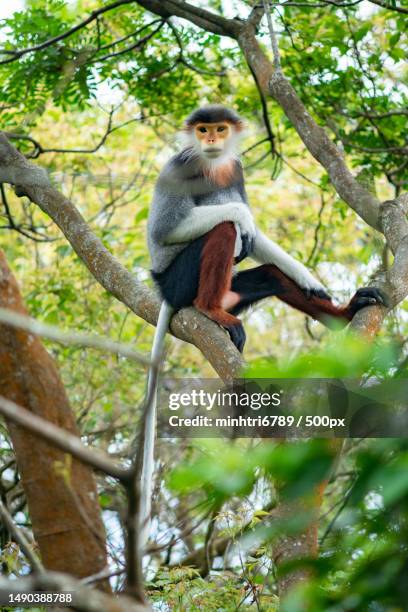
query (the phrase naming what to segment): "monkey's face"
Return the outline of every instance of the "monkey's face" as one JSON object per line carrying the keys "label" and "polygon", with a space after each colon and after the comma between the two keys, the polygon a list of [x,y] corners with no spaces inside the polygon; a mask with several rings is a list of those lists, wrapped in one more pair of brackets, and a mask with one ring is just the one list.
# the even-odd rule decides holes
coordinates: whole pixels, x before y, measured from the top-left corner
{"label": "monkey's face", "polygon": [[199,123],[194,126],[194,132],[197,143],[203,155],[209,159],[215,159],[221,156],[225,151],[228,148],[232,132],[232,128],[228,122],[219,122],[217,123]]}

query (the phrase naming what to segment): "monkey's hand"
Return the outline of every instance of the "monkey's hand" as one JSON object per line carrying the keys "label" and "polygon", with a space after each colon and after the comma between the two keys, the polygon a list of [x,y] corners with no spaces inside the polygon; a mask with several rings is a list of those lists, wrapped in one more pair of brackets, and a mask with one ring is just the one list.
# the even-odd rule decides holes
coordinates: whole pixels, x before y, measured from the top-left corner
{"label": "monkey's hand", "polygon": [[235,253],[235,258],[234,262],[238,263],[251,254],[253,250],[256,232],[256,229],[251,212],[246,206],[241,203],[231,203],[234,210],[237,206],[238,217],[235,223],[237,234]]}
{"label": "monkey's hand", "polygon": [[242,204],[238,204],[237,207],[238,213],[238,217],[235,222],[237,223],[240,228],[241,234],[241,238],[244,242],[244,236],[246,241],[254,242],[256,234],[256,226],[249,208]]}
{"label": "monkey's hand", "polygon": [[239,227],[235,223],[237,231],[237,236],[234,263],[238,263],[244,259],[252,253],[254,244],[254,237],[247,234],[241,234]]}

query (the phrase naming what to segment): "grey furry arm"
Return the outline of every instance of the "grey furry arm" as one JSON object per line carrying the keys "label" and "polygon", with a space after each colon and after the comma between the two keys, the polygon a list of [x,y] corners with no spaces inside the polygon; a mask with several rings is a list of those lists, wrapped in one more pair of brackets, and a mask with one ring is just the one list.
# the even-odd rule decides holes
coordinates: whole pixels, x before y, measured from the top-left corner
{"label": "grey furry arm", "polygon": [[275,265],[285,274],[297,283],[301,288],[310,290],[325,291],[323,286],[310,272],[303,264],[296,260],[283,250],[281,247],[271,240],[256,227],[256,232],[253,250],[251,257],[261,264],[271,264]]}
{"label": "grey furry arm", "polygon": [[238,202],[231,202],[231,203],[215,205],[194,207],[183,220],[182,219],[174,229],[170,231],[165,240],[165,244],[171,244],[189,242],[203,235],[212,229],[217,225],[225,221],[230,221],[236,223],[243,234],[255,235],[255,226],[250,212],[244,203]]}

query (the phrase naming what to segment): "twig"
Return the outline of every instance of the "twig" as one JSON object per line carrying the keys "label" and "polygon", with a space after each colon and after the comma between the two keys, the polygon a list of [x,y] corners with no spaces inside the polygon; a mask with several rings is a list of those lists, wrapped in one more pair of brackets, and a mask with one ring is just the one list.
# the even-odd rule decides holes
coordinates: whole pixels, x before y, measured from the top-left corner
{"label": "twig", "polygon": [[126,571],[123,569],[119,569],[115,571],[108,567],[104,567],[101,571],[81,579],[80,582],[85,585],[90,584],[108,579],[117,576],[121,575]]}
{"label": "twig", "polygon": [[210,520],[208,525],[204,543],[205,559],[205,567],[203,572],[206,576],[211,570],[212,561],[211,554],[211,545],[215,529],[216,519],[220,509],[219,505],[217,503],[217,507],[213,508],[211,513]]}
{"label": "twig", "polygon": [[3,183],[0,183],[0,193],[5,212],[5,214],[9,224],[0,226],[0,229],[10,229],[15,231],[19,233],[25,237],[36,242],[51,242],[55,241],[55,238],[51,238],[44,235],[39,232],[34,226],[29,227],[25,226],[24,228],[21,224],[16,223],[12,215],[8,201],[5,188]]}
{"label": "twig", "polygon": [[134,31],[116,40],[111,43],[108,43],[99,47],[98,51],[106,50],[111,48],[129,39],[138,35],[143,31],[149,27],[154,25],[164,20],[160,18],[145,24],[141,27]]}
{"label": "twig", "polygon": [[318,214],[317,220],[317,224],[315,228],[314,237],[314,244],[312,249],[307,259],[306,264],[308,267],[312,263],[317,250],[319,245],[319,233],[322,226],[322,217],[326,204],[326,200],[325,202],[323,191],[321,194],[321,203]]}
{"label": "twig", "polygon": [[370,2],[387,10],[403,13],[401,14],[408,14],[408,9],[401,7],[397,6],[392,2],[388,2],[385,0],[369,0]]}
{"label": "twig", "polygon": [[90,465],[96,469],[122,481],[127,481],[129,476],[129,471],[110,459],[110,457],[101,451],[91,450],[84,445],[78,437],[69,432],[58,427],[52,423],[34,414],[28,410],[5,398],[0,395],[0,413],[7,419],[19,425],[45,440],[50,444],[72,455],[82,462],[86,464]]}
{"label": "twig", "polygon": [[282,73],[282,72],[279,48],[273,24],[270,7],[269,0],[263,0],[264,10],[266,14],[267,18],[268,26],[271,42],[273,53],[275,74]]}
{"label": "twig", "polygon": [[331,531],[335,523],[343,510],[346,506],[353,492],[355,486],[357,482],[357,478],[351,485],[349,489],[345,495],[344,498],[335,515],[327,527],[320,540],[319,545],[321,546],[324,542]]}
{"label": "twig", "polygon": [[[277,153],[275,143],[275,136],[272,130],[272,127],[270,122],[266,98],[258,80],[257,75],[250,65],[249,68],[252,75],[256,86],[261,104],[263,121],[267,134],[267,139],[270,144],[270,153],[272,158],[274,162],[274,166],[272,176],[274,179],[277,169],[277,162],[279,162],[279,158],[277,157]],[[250,164],[247,168],[252,166]]]}
{"label": "twig", "polygon": [[90,149],[83,149],[79,148],[75,149],[55,148],[43,148],[41,144],[33,138],[28,135],[5,132],[6,136],[11,139],[18,140],[26,140],[30,142],[34,145],[34,151],[26,157],[34,159],[45,153],[67,153],[88,154],[97,152],[105,143],[108,137],[112,132],[112,122],[114,110],[112,109],[109,113],[108,123],[105,132],[98,143]]}
{"label": "twig", "polygon": [[224,70],[218,71],[199,68],[191,63],[185,58],[183,45],[181,37],[177,29],[169,18],[166,22],[170,29],[171,29],[176,41],[179,48],[179,56],[177,62],[182,64],[191,70],[199,74],[214,76],[225,76],[227,72]]}
{"label": "twig", "polygon": [[269,138],[267,137],[265,137],[247,148],[243,151],[242,150],[241,156],[244,156],[248,154],[248,153],[262,144],[266,143],[264,142],[269,142]]}
{"label": "twig", "polygon": [[34,571],[39,573],[43,573],[44,569],[39,559],[33,550],[23,531],[16,525],[12,517],[8,511],[4,503],[0,499],[0,517],[18,545],[30,563]]}
{"label": "twig", "polygon": [[83,346],[98,349],[126,357],[127,358],[147,366],[150,365],[150,360],[140,353],[129,347],[129,345],[105,339],[95,335],[91,335],[74,332],[63,332],[57,327],[42,323],[30,317],[20,314],[8,309],[0,308],[0,322],[25,330],[36,335],[50,339],[67,346]]}
{"label": "twig", "polygon": [[160,20],[159,26],[157,27],[151,32],[139,40],[126,47],[115,52],[109,53],[101,57],[95,57],[90,63],[90,64],[102,62],[108,59],[121,56],[133,50],[138,50],[142,48],[150,39],[154,37],[156,33],[160,31],[166,21]]}
{"label": "twig", "polygon": [[135,0],[119,0],[92,12],[89,17],[70,29],[37,45],[18,50],[0,49],[0,55],[6,55],[11,56],[9,59],[0,61],[0,65],[8,64],[31,52],[35,52],[48,47],[70,36],[98,18],[102,14],[123,5],[131,4]]}

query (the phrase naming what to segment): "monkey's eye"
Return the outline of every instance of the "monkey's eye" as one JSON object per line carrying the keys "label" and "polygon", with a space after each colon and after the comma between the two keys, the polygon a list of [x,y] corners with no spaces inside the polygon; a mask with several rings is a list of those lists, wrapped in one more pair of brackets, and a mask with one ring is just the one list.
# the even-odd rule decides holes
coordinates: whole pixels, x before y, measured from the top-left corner
{"label": "monkey's eye", "polygon": [[226,128],[224,126],[220,126],[217,128],[217,132],[221,132],[225,131]]}
{"label": "monkey's eye", "polygon": [[201,128],[198,128],[201,133],[205,133],[207,132],[207,128],[203,127],[199,127]]}

